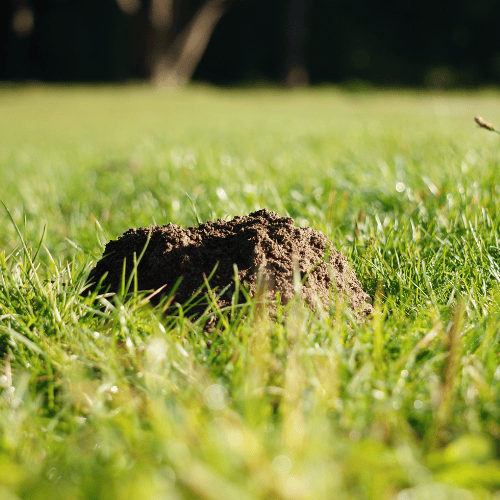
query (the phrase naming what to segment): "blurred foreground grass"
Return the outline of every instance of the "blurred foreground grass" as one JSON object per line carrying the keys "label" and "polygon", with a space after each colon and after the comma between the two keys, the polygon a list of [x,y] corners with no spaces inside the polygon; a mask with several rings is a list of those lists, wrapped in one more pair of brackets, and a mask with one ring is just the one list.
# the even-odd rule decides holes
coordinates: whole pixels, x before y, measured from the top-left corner
{"label": "blurred foreground grass", "polygon": [[[13,217],[2,211],[0,306],[0,499],[102,499],[249,498],[441,499],[498,498],[500,494],[500,341],[499,138],[475,127],[475,114],[500,124],[499,93],[435,94],[412,92],[347,93],[331,88],[287,92],[276,89],[230,90],[196,87],[177,92],[158,92],[145,87],[0,87],[0,197]],[[229,324],[221,310],[218,330],[203,334],[203,318],[193,324],[180,313],[165,318],[136,298],[124,304],[117,298],[101,310],[79,295],[90,267],[101,255],[103,244],[131,227],[170,222],[186,226],[197,223],[190,199],[203,220],[241,215],[266,207],[326,233],[348,257],[369,294],[378,297],[374,320],[358,326],[337,303],[316,316],[300,303],[291,305],[273,322],[259,317],[251,300]]]}

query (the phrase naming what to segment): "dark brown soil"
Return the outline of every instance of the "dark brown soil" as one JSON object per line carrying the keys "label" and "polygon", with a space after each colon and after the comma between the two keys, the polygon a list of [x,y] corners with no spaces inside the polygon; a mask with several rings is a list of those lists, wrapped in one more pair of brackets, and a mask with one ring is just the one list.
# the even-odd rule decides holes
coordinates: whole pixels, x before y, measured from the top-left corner
{"label": "dark brown soil", "polygon": [[[220,307],[230,305],[234,289],[235,265],[239,280],[253,297],[265,288],[269,299],[273,300],[279,291],[282,303],[286,304],[294,295],[294,270],[298,270],[302,281],[301,296],[313,307],[318,299],[325,308],[335,296],[346,298],[358,318],[363,319],[372,312],[371,301],[343,255],[334,249],[331,243],[325,235],[309,227],[301,228],[294,227],[294,220],[264,209],[243,217],[236,217],[230,222],[219,220],[184,229],[171,223],[167,225],[148,228],[130,229],[116,240],[112,240],[106,245],[104,255],[88,276],[91,290],[102,280],[100,291],[118,292],[122,280],[124,259],[127,279],[134,268],[134,252],[138,259],[147,244],[144,254],[137,267],[138,290],[151,291],[164,287],[152,301],[158,301],[164,294],[169,294],[176,283],[182,278],[175,294],[175,302],[183,304],[195,295],[202,298],[205,291],[204,278],[211,276],[209,282],[216,295],[226,289],[217,301]],[[206,309],[206,301],[189,311],[194,314],[199,314]]]}

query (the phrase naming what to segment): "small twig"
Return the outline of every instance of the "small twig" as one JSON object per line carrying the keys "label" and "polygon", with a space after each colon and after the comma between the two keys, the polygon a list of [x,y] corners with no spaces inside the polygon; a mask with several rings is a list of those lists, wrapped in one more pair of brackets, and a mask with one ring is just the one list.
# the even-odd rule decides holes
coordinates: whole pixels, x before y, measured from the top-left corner
{"label": "small twig", "polygon": [[478,116],[477,115],[474,119],[474,120],[480,127],[497,133],[500,134],[500,131],[495,128],[495,126],[490,123],[485,121],[482,117]]}

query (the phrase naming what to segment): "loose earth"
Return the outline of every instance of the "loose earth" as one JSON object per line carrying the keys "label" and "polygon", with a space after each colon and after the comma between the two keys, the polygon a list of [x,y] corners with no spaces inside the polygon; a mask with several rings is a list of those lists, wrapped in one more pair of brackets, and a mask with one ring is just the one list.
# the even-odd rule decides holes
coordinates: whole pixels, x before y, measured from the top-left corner
{"label": "loose earth", "polygon": [[[221,219],[185,229],[173,224],[128,230],[120,237],[107,243],[103,257],[89,275],[89,289],[116,293],[120,290],[125,260],[125,275],[127,279],[133,271],[135,262],[143,254],[137,266],[137,290],[146,291],[162,290],[150,300],[157,304],[162,297],[170,294],[176,285],[174,301],[182,305],[189,301],[193,304],[188,312],[197,317],[207,308],[206,283],[207,278],[220,308],[230,305],[235,289],[235,274],[252,297],[264,293],[270,301],[275,300],[277,291],[283,305],[295,296],[294,275],[299,276],[303,284],[300,289],[301,297],[315,309],[318,300],[326,309],[335,296],[347,301],[358,319],[365,319],[372,311],[371,300],[341,252],[335,250],[330,240],[323,234],[309,227],[296,228],[292,218],[280,216],[274,212],[264,209],[242,217],[236,217],[229,222]],[[240,291],[239,300],[245,299]]]}

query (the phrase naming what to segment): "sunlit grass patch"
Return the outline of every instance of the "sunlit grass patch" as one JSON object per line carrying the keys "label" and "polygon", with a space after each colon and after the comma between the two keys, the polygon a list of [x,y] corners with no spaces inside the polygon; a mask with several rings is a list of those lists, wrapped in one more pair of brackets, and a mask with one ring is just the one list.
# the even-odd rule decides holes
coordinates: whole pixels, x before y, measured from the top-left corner
{"label": "sunlit grass patch", "polygon": [[[294,92],[190,88],[177,93],[159,93],[144,87],[60,88],[55,87],[0,88],[0,167],[3,178],[1,197],[12,217],[2,208],[0,307],[0,499],[303,498],[398,498],[496,498],[500,489],[500,383],[499,206],[499,138],[476,127],[472,119],[479,114],[498,124],[500,115],[497,94],[345,93],[330,88]],[[250,299],[228,318],[226,311],[215,311],[218,327],[206,332],[203,317],[192,322],[182,305],[166,315],[149,305],[140,292],[127,301],[122,298],[82,296],[89,270],[101,256],[105,243],[131,227],[172,222],[184,226],[248,213],[264,207],[325,232],[348,259],[375,303],[375,317],[363,324],[354,323],[348,311],[332,302],[329,310],[313,312],[298,301],[269,320]]]}

